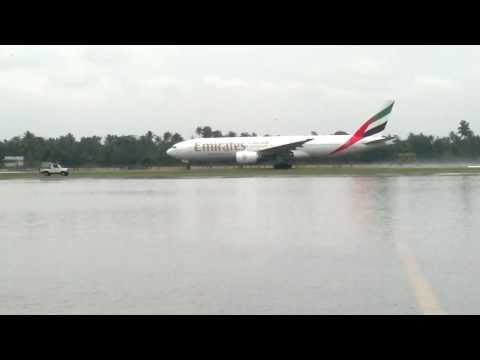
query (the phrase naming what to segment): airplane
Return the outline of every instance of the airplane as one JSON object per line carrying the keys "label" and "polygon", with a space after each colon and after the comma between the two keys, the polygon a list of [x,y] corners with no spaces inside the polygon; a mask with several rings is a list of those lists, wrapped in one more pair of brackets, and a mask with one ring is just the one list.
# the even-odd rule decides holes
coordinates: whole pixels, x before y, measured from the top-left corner
{"label": "airplane", "polygon": [[393,137],[382,136],[381,133],[386,127],[388,119],[394,104],[394,100],[388,100],[379,112],[371,116],[351,135],[280,136],[240,137],[198,138],[190,139],[176,144],[167,150],[167,154],[186,163],[188,168],[191,163],[233,163],[241,165],[246,165],[266,163],[272,164],[275,169],[291,168],[294,160],[305,160],[317,158],[334,157],[375,148],[389,144]]}

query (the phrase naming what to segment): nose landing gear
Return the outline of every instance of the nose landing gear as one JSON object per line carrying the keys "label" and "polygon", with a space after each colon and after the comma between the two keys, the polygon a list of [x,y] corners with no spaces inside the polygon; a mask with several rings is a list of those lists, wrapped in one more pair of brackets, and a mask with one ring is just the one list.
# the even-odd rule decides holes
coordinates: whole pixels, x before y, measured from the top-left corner
{"label": "nose landing gear", "polygon": [[185,165],[186,170],[191,170],[191,165],[189,161],[182,161]]}

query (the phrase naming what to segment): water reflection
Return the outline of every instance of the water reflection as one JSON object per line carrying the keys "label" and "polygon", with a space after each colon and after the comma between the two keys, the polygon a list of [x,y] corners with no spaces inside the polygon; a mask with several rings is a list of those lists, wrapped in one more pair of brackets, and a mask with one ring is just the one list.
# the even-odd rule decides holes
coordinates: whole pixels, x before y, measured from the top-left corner
{"label": "water reflection", "polygon": [[[480,296],[471,285],[480,270],[477,259],[480,249],[475,237],[479,229],[476,213],[479,209],[480,177],[439,176],[435,177],[356,177],[140,180],[2,181],[0,192],[3,205],[0,209],[0,313],[374,313],[418,313],[418,308],[395,244],[403,240],[409,243],[427,277],[450,312],[455,312],[459,305],[477,312]],[[450,295],[453,287],[462,300]]]}

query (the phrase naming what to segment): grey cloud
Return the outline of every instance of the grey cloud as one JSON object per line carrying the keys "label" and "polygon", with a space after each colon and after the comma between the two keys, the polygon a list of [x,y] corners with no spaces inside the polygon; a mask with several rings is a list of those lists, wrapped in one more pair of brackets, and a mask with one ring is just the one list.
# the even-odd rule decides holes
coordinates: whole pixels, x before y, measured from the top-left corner
{"label": "grey cloud", "polygon": [[480,125],[475,118],[480,109],[478,102],[480,72],[477,65],[480,60],[480,46],[0,46],[0,92],[5,104],[0,109],[3,124],[1,137],[6,138],[31,130],[43,136],[57,136],[69,131],[79,136],[110,133],[125,134],[141,134],[149,130],[159,133],[168,130],[177,131],[186,137],[192,135],[197,125],[209,125],[223,130],[252,131],[259,133],[304,134],[312,130],[327,133],[340,129],[352,131],[386,99],[395,98],[397,102],[387,131],[405,136],[409,132],[421,132],[442,135],[455,128],[460,118],[469,120],[474,130],[480,131]]}

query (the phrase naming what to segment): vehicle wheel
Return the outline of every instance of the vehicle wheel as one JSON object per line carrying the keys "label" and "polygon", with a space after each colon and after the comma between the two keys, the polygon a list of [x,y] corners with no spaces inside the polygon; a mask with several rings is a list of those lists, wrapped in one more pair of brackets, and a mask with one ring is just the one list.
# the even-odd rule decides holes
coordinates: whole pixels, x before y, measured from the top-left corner
{"label": "vehicle wheel", "polygon": [[62,172],[61,175],[66,176],[70,175],[69,174],[68,172]]}
{"label": "vehicle wheel", "polygon": [[47,176],[51,176],[50,172],[44,172],[44,175]]}

